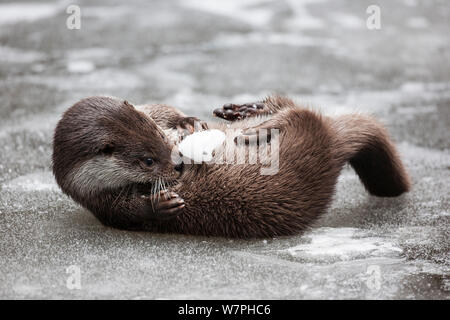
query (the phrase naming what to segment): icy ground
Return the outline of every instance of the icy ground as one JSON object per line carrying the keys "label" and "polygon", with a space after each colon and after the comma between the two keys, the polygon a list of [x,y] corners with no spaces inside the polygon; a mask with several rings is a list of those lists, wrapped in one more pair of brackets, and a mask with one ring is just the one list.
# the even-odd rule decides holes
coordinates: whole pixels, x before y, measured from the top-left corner
{"label": "icy ground", "polygon": [[[66,2],[0,2],[0,298],[128,298],[132,299],[211,298],[280,298],[285,299],[408,298],[450,299],[450,220],[449,197],[450,175],[450,6],[448,1],[392,1],[228,0],[221,3],[201,0],[116,2],[115,1],[79,1],[82,12],[81,30],[66,29]],[[80,98],[96,94],[114,95],[136,102],[167,102],[193,115],[209,119],[212,110],[227,102],[246,102],[258,99],[272,92],[282,93],[333,114],[355,110],[375,113],[386,123],[396,141],[414,182],[414,191],[397,199],[380,199],[367,195],[351,168],[343,171],[332,208],[310,231],[301,236],[251,241],[246,241],[117,231],[102,226],[87,212],[76,205],[58,190],[50,171],[52,131],[61,113]],[[366,25],[366,8],[375,2],[381,6],[381,30],[367,30]],[[81,289],[68,289],[69,265],[81,270]]]}

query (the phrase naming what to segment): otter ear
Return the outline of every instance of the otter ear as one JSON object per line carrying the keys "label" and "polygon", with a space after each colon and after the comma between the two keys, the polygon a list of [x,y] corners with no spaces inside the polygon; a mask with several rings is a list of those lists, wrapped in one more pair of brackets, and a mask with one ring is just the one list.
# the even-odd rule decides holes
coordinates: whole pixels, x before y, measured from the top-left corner
{"label": "otter ear", "polygon": [[114,152],[115,148],[115,147],[114,143],[110,142],[103,142],[105,143],[101,143],[99,146],[95,147],[95,153],[100,154],[110,155]]}
{"label": "otter ear", "polygon": [[122,106],[123,107],[135,110],[135,107],[130,103],[126,100],[124,100]]}

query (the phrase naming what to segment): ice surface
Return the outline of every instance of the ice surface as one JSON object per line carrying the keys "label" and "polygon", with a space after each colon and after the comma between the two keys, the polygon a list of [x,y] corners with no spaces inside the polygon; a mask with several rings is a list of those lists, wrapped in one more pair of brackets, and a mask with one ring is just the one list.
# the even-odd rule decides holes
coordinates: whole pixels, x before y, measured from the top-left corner
{"label": "ice surface", "polygon": [[352,260],[360,258],[386,256],[390,256],[399,257],[403,250],[387,240],[377,237],[367,236],[367,232],[353,228],[320,228],[305,237],[306,243],[298,245],[294,247],[286,249],[289,254],[295,257],[315,262],[319,261],[324,262],[328,262]]}
{"label": "ice surface", "polygon": [[[449,4],[444,1],[381,1],[382,29],[373,32],[365,28],[367,3],[356,1],[191,1],[170,2],[158,0],[146,5],[141,1],[128,1],[126,7],[96,1],[80,2],[82,13],[82,30],[67,30],[63,2],[1,3],[0,11],[0,190],[0,298],[105,298],[156,299],[197,298],[364,299],[427,298],[450,299],[450,141]],[[341,174],[331,209],[302,235],[246,241],[122,231],[104,227],[88,212],[77,205],[58,189],[51,172],[52,132],[63,111],[81,98],[93,95],[117,96],[136,103],[161,102],[175,105],[191,116],[212,120],[212,110],[229,102],[240,103],[256,101],[273,92],[289,95],[299,102],[332,115],[355,111],[373,113],[387,125],[413,180],[413,191],[398,198],[386,199],[369,196],[352,170],[348,167]],[[80,267],[82,289],[68,289],[68,266]]]}
{"label": "ice surface", "polygon": [[258,5],[264,4],[265,0],[232,0],[220,2],[216,1],[186,0],[188,1],[183,1],[184,5],[214,14],[226,16],[233,19],[238,19],[245,23],[247,23],[257,27],[266,25],[270,20],[272,16],[272,12],[268,9]]}
{"label": "ice surface", "polygon": [[33,51],[26,51],[8,47],[0,46],[0,61],[4,62],[21,63],[29,63],[41,60],[42,60],[46,57],[42,53]]}
{"label": "ice surface", "polygon": [[46,171],[47,172],[38,172],[24,175],[17,178],[13,179],[7,183],[3,184],[2,189],[6,191],[23,192],[46,191],[58,191],[58,187],[55,182],[54,177],[50,173]]}
{"label": "ice surface", "polygon": [[94,70],[95,69],[95,65],[90,61],[86,60],[73,60],[75,61],[71,61],[67,64],[67,68],[69,72],[74,73],[88,73]]}
{"label": "ice surface", "polygon": [[412,17],[407,20],[407,26],[411,28],[418,29],[428,28],[429,24],[426,18],[422,17],[418,16],[420,17]]}

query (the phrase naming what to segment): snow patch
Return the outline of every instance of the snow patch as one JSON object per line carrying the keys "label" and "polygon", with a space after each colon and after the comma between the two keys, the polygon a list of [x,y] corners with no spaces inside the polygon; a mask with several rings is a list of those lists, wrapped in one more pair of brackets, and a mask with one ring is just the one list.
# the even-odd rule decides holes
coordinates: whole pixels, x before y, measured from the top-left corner
{"label": "snow patch", "polygon": [[345,28],[352,29],[363,28],[364,24],[363,20],[356,16],[348,14],[340,13],[335,13],[332,18],[339,25]]}
{"label": "snow patch", "polygon": [[68,71],[72,73],[87,73],[91,72],[95,69],[95,65],[90,61],[86,60],[80,60],[76,61],[72,61],[68,62],[67,67]]}
{"label": "snow patch", "polygon": [[292,28],[297,30],[318,29],[323,29],[325,26],[324,21],[311,15],[307,9],[307,6],[312,3],[316,4],[324,1],[320,0],[288,0],[287,2],[293,12],[292,18],[287,21],[287,25]]}
{"label": "snow patch", "polygon": [[258,5],[264,4],[266,0],[244,0],[211,1],[195,0],[187,0],[182,3],[188,7],[218,15],[236,19],[256,27],[260,27],[269,24],[273,14],[268,8],[259,7]]}
{"label": "snow patch", "polygon": [[2,189],[13,191],[27,192],[46,191],[57,191],[59,190],[53,177],[50,172],[37,172],[18,177],[2,185]]}
{"label": "snow patch", "polygon": [[13,63],[31,63],[45,58],[45,54],[35,51],[27,51],[5,46],[0,46],[0,62]]}
{"label": "snow patch", "polygon": [[127,6],[118,5],[116,6],[97,6],[83,7],[82,12],[82,16],[85,17],[99,19],[107,19],[109,20],[114,18],[115,19],[127,14],[131,12],[131,8]]}
{"label": "snow patch", "polygon": [[408,19],[406,23],[408,27],[415,29],[424,29],[429,27],[429,23],[427,19],[423,17],[412,17]]}
{"label": "snow patch", "polygon": [[353,228],[321,228],[311,232],[306,238],[309,242],[283,250],[292,256],[301,258],[306,260],[327,262],[332,261],[345,261],[364,258],[368,258],[397,255],[402,252],[402,249],[392,244],[389,240],[378,237],[374,237],[367,235],[367,233],[359,229]]}
{"label": "snow patch", "polygon": [[45,77],[32,75],[25,78],[31,83],[43,84],[57,88],[61,90],[90,90],[95,87],[98,92],[112,92],[118,89],[124,89],[129,88],[134,89],[142,85],[142,82],[139,76],[134,72],[116,69],[97,69],[93,72],[83,73],[75,73],[79,78],[75,81],[67,81],[67,75],[61,76],[51,76]]}
{"label": "snow patch", "polygon": [[215,39],[213,45],[216,47],[230,47],[247,46],[255,44],[260,44],[265,45],[269,44],[274,45],[286,45],[296,47],[326,47],[335,48],[337,45],[335,40],[330,38],[310,37],[298,34],[299,33],[276,33],[272,32],[268,33],[264,32],[253,32],[245,34],[221,34]]}
{"label": "snow patch", "polygon": [[80,60],[99,59],[103,59],[109,57],[113,55],[110,49],[97,47],[90,47],[92,48],[87,48],[75,50],[70,50],[72,51],[68,52],[68,56],[70,60]]}
{"label": "snow patch", "polygon": [[0,4],[0,25],[12,24],[19,22],[31,22],[35,21],[56,15],[59,10],[59,5],[54,3],[6,3],[4,4]]}

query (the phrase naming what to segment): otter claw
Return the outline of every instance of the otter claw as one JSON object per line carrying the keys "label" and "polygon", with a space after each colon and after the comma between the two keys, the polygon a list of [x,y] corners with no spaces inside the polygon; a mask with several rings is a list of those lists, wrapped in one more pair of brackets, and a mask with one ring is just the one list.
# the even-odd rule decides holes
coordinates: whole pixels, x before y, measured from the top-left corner
{"label": "otter claw", "polygon": [[176,128],[180,131],[186,131],[186,130],[191,134],[197,131],[207,130],[208,128],[207,123],[195,117],[185,117],[179,119],[176,125]]}
{"label": "otter claw", "polygon": [[176,217],[181,211],[185,206],[184,200],[177,194],[175,192],[166,190],[161,190],[158,194],[154,196],[154,209],[152,218],[159,220],[168,220]]}

